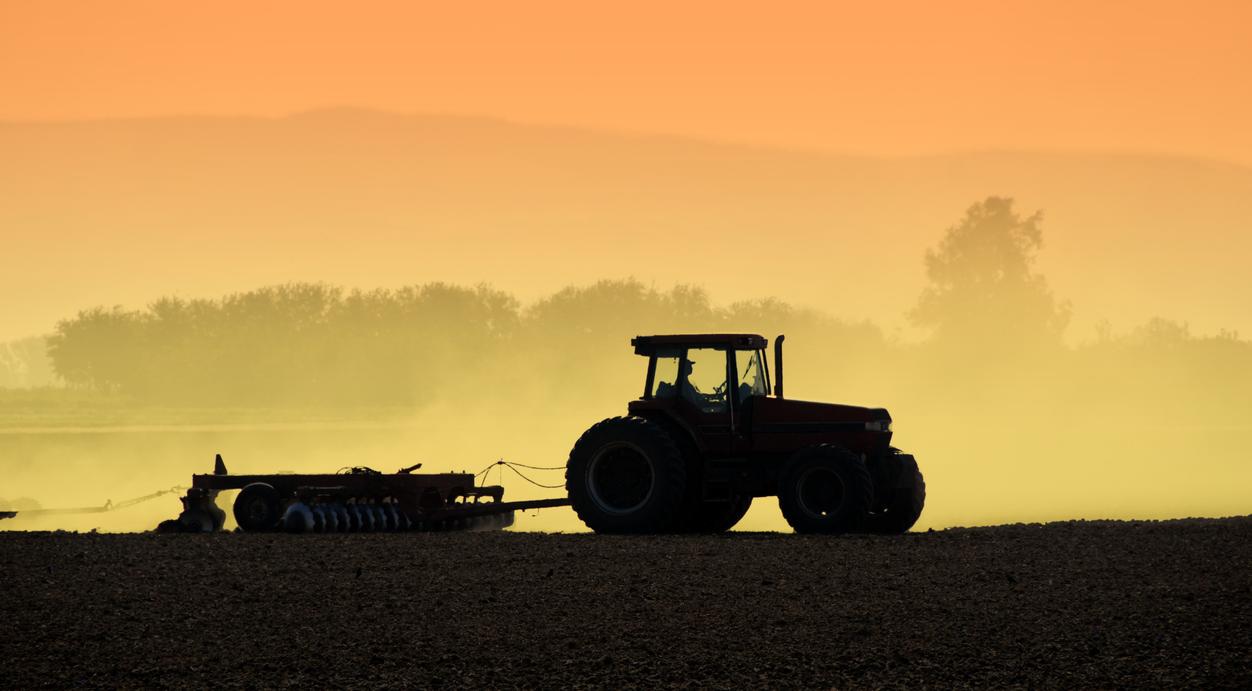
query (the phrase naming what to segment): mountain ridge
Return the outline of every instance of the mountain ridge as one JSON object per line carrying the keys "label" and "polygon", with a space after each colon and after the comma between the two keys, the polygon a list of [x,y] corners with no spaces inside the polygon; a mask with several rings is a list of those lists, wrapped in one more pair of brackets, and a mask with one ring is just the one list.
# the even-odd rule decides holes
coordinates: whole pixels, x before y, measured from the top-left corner
{"label": "mountain ridge", "polygon": [[958,158],[1002,157],[1073,158],[1111,158],[1142,161],[1163,160],[1224,167],[1244,172],[1252,172],[1252,165],[1235,160],[1194,153],[1127,149],[974,148],[895,154],[881,154],[814,147],[794,146],[745,140],[710,138],[676,132],[621,129],[569,123],[528,121],[493,115],[428,111],[405,112],[358,106],[326,106],[306,109],[279,115],[240,114],[236,115],[192,114],[169,114],[145,116],[107,116],[84,118],[39,120],[0,117],[0,127],[71,127],[85,125],[185,123],[203,123],[313,121],[340,118],[456,123],[512,129],[584,134],[591,136],[664,141],[707,147],[801,155],[857,161],[895,161]]}

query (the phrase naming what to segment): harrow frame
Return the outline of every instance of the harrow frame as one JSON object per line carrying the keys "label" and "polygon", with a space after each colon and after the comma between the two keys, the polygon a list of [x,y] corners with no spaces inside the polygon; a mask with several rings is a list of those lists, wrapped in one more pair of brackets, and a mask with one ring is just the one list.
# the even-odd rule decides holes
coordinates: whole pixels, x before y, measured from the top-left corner
{"label": "harrow frame", "polygon": [[[219,453],[213,474],[196,474],[182,502],[183,510],[177,519],[163,522],[157,529],[162,532],[215,532],[223,529],[226,513],[216,505],[217,496],[222,491],[241,490],[234,509],[242,531],[285,529],[289,532],[354,532],[416,530],[423,531],[502,529],[513,524],[515,511],[570,505],[568,498],[504,502],[502,485],[476,485],[476,476],[469,473],[413,473],[421,464],[391,474],[363,468],[332,474],[228,474]],[[281,506],[274,520],[260,520],[261,526],[239,519],[242,510],[239,504],[247,491],[261,492],[267,501]]]}

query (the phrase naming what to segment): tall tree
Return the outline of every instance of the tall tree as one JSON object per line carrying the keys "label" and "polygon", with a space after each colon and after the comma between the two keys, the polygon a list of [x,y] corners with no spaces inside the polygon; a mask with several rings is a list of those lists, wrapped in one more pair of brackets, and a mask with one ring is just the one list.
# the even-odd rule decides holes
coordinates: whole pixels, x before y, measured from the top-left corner
{"label": "tall tree", "polygon": [[1058,344],[1069,319],[1069,305],[1056,300],[1043,277],[1034,268],[1037,253],[1042,247],[1042,212],[1023,217],[1016,212],[1012,198],[990,197],[971,206],[959,223],[949,228],[939,246],[927,252],[925,262],[928,284],[909,316],[916,325],[931,329],[936,340],[956,347],[982,351]]}

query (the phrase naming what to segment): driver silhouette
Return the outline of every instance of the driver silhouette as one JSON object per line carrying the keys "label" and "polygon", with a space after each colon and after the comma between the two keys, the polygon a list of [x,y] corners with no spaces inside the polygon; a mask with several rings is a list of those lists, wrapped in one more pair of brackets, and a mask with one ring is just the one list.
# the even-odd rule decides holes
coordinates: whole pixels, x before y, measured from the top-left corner
{"label": "driver silhouette", "polygon": [[691,382],[690,377],[694,368],[694,363],[684,358],[680,366],[681,372],[681,385],[680,389],[682,397],[697,406],[703,407],[708,404],[707,397]]}

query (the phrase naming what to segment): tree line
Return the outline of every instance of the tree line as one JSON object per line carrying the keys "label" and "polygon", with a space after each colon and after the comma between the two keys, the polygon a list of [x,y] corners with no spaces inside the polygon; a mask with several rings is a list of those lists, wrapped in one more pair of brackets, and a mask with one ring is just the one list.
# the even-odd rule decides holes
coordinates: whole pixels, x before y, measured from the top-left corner
{"label": "tree line", "polygon": [[634,280],[616,280],[563,290],[524,309],[510,294],[484,286],[467,287],[435,283],[402,288],[350,292],[331,285],[298,283],[263,288],[213,300],[164,298],[141,310],[93,308],[59,324],[47,347],[56,373],[70,386],[130,396],[137,399],[194,404],[419,404],[462,389],[493,390],[531,380],[537,371],[551,374],[554,382],[588,382],[586,375],[608,361],[629,359],[627,340],[634,333],[715,330],[755,321],[762,311],[832,333],[841,340],[878,348],[884,339],[878,329],[866,324],[848,324],[767,300],[715,307],[703,290],[685,285],[659,291]]}
{"label": "tree line", "polygon": [[486,286],[469,287],[437,283],[364,291],[317,283],[292,283],[233,294],[217,299],[162,298],[141,309],[96,307],[61,322],[48,340],[48,356],[57,375],[70,387],[123,395],[141,401],[186,405],[419,406],[433,401],[512,397],[529,400],[536,393],[577,401],[633,396],[643,379],[626,345],[630,336],[648,332],[743,331],[790,335],[797,358],[812,364],[813,381],[858,389],[908,388],[909,382],[996,377],[1051,376],[1132,388],[1167,375],[1188,383],[1211,380],[1222,390],[1249,378],[1252,344],[1229,332],[1199,339],[1182,324],[1157,319],[1121,336],[1105,332],[1094,342],[1067,348],[1063,341],[1070,306],[1055,297],[1033,264],[1042,244],[1042,216],[1018,214],[1011,199],[992,197],[973,205],[926,256],[927,285],[908,317],[930,337],[913,345],[888,337],[873,323],[846,321],[770,298],[716,306],[702,288],[684,284],[660,291],[635,280],[611,280],[565,289],[525,307],[509,293]]}

